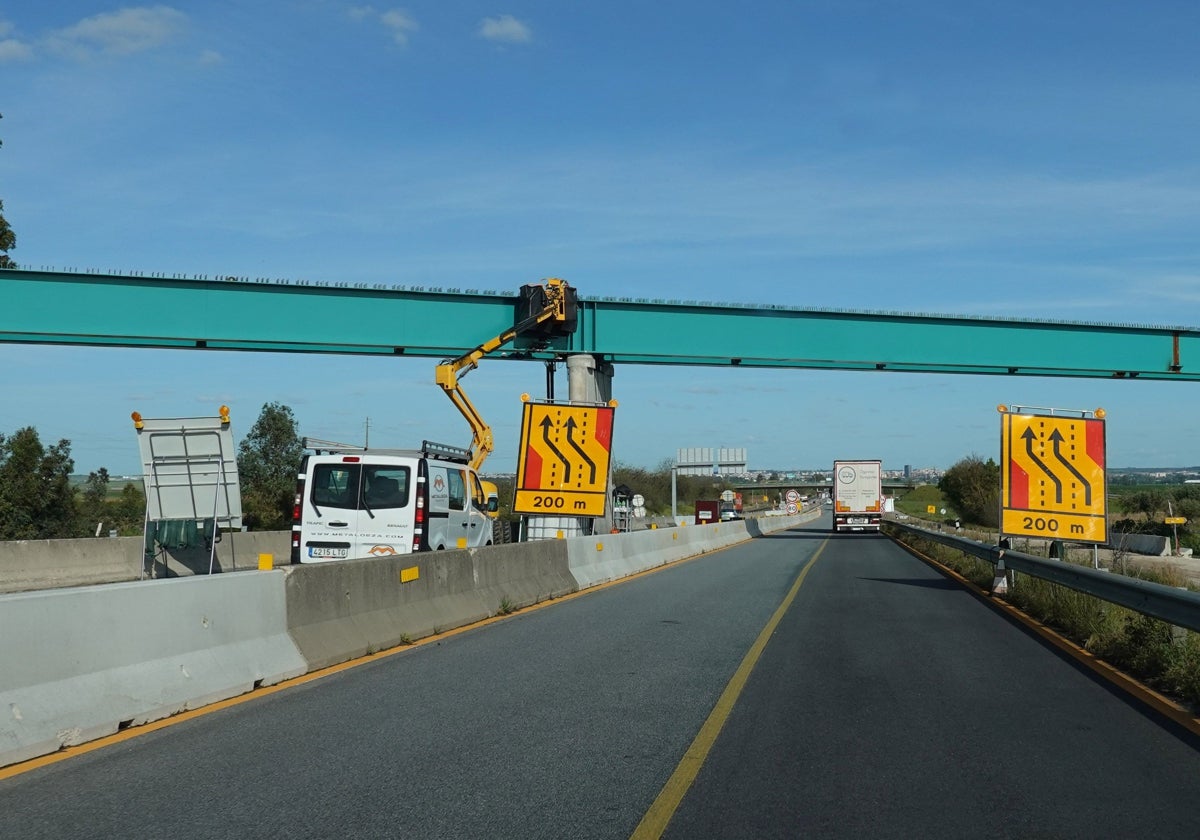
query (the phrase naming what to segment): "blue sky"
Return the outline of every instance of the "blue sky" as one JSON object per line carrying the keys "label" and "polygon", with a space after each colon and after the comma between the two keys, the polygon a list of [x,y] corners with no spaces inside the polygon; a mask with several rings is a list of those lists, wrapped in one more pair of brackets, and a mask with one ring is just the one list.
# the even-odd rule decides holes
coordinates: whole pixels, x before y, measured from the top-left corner
{"label": "blue sky", "polygon": [[[19,241],[11,256],[24,267],[275,277],[512,291],[550,275],[566,278],[585,296],[623,296],[1200,327],[1200,51],[1200,5],[1189,0],[1130,3],[861,2],[414,2],[399,6],[308,0],[174,2],[143,6],[71,1],[0,5],[0,200]],[[823,466],[837,457],[882,457],[887,468],[948,466],[967,454],[999,457],[998,402],[1107,410],[1110,465],[1200,464],[1200,388],[1166,383],[632,367],[617,370],[616,459],[652,467],[686,446],[746,446],[753,467]],[[248,430],[267,400],[291,405],[305,435],[359,441],[368,416],[373,444],[407,446],[427,437],[465,445],[469,430],[433,383],[433,361],[0,346],[0,433],[34,424],[45,442],[70,438],[78,471],[137,472],[137,450],[128,416],[211,416],[222,402],[233,407],[235,432]],[[521,391],[542,394],[545,373],[539,365],[487,361],[463,383],[497,431],[491,471],[514,470]]]}

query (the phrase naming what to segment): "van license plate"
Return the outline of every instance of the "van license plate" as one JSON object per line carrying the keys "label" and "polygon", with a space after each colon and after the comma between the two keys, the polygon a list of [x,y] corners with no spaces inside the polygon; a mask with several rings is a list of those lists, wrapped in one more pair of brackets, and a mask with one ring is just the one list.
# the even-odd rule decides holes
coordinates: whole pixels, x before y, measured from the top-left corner
{"label": "van license plate", "polygon": [[329,558],[344,559],[348,557],[348,548],[309,547],[309,556],[316,558]]}

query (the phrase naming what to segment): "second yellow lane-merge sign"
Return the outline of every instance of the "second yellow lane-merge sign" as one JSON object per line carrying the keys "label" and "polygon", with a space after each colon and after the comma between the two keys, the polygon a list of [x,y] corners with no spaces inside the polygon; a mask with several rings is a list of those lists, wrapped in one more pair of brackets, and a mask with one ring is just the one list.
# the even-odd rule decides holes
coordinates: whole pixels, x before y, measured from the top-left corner
{"label": "second yellow lane-merge sign", "polygon": [[1006,536],[1025,536],[1103,544],[1107,542],[1105,450],[1105,424],[1103,419],[1039,414],[1002,413],[1002,488],[1001,533]]}
{"label": "second yellow lane-merge sign", "polygon": [[581,406],[525,402],[523,415],[514,512],[522,514],[603,516],[606,508],[614,410],[613,406]]}

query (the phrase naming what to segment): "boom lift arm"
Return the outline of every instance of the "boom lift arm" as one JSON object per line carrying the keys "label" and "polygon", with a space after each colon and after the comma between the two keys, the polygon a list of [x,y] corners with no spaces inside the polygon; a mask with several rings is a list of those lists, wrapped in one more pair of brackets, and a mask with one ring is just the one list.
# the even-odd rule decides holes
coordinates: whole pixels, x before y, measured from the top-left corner
{"label": "boom lift arm", "polygon": [[467,421],[472,431],[469,465],[476,472],[494,448],[494,438],[491,428],[484,420],[477,409],[460,387],[459,380],[477,366],[481,359],[519,336],[531,335],[547,344],[551,338],[570,335],[574,332],[577,321],[577,303],[575,289],[559,278],[548,278],[544,285],[530,284],[522,287],[517,320],[513,326],[460,357],[443,361],[436,369],[436,381]]}

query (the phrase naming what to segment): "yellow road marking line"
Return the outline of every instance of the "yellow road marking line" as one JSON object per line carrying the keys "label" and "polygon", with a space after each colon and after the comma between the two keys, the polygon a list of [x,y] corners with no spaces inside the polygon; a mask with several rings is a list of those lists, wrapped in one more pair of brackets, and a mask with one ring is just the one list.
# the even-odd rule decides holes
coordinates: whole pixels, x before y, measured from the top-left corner
{"label": "yellow road marking line", "polygon": [[630,840],[656,840],[662,835],[694,781],[741,694],[769,639],[790,607],[809,572],[828,543],[827,537],[796,578],[790,590],[751,646],[708,717],[674,771],[631,836]]}

